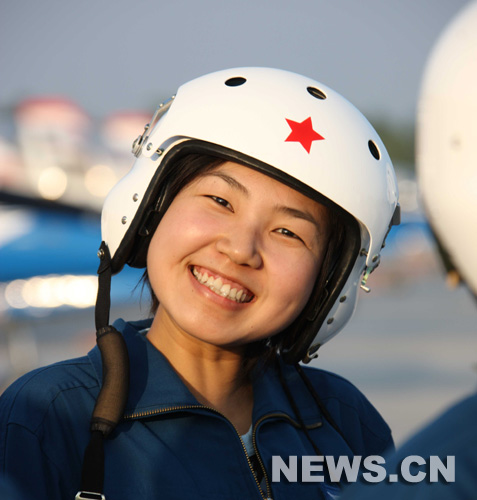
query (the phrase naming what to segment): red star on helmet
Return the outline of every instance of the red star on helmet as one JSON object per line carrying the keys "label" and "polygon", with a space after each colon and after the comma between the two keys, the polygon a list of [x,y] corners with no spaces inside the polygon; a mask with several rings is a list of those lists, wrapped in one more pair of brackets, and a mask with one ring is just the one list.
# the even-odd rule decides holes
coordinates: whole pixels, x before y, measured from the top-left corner
{"label": "red star on helmet", "polygon": [[292,130],[288,137],[285,140],[285,142],[300,142],[300,143],[308,153],[310,153],[312,142],[318,140],[324,140],[324,138],[313,129],[312,124],[311,117],[309,117],[301,122],[297,122],[289,119],[285,119]]}

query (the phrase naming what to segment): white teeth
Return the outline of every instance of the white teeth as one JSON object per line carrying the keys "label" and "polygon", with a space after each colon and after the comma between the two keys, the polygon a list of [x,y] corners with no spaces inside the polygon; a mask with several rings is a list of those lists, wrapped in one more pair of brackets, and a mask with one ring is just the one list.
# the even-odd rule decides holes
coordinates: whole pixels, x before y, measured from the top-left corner
{"label": "white teeth", "polygon": [[231,289],[231,288],[229,284],[224,284],[221,288],[219,293],[225,297],[227,297],[228,296]]}
{"label": "white teeth", "polygon": [[241,303],[246,301],[250,298],[243,289],[231,288],[231,284],[224,284],[220,277],[216,279],[212,276],[209,276],[205,271],[202,275],[194,266],[193,270],[193,274],[200,283],[203,284],[219,295]]}

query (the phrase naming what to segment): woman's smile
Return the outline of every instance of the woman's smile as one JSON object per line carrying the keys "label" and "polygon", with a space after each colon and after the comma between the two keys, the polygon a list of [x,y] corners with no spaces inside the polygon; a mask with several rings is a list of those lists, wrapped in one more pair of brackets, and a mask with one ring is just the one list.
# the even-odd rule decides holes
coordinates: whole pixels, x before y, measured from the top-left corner
{"label": "woman's smile", "polygon": [[245,303],[249,302],[254,298],[254,294],[249,290],[241,285],[222,276],[218,276],[216,273],[198,266],[192,266],[191,270],[193,275],[198,282],[211,290],[216,294],[237,303]]}

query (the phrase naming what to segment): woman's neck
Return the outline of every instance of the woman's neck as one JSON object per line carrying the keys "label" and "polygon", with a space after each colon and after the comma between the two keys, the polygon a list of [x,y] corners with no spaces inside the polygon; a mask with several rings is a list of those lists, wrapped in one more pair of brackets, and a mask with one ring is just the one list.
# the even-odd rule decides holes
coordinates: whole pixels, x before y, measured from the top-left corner
{"label": "woman's neck", "polygon": [[173,322],[169,316],[158,311],[154,319],[147,337],[150,342],[164,355],[190,391],[201,404],[213,408],[221,413],[232,422],[240,434],[246,433],[251,424],[253,401],[252,385],[248,378],[244,377],[242,364],[243,360],[243,347],[224,348],[201,341],[180,330]]}

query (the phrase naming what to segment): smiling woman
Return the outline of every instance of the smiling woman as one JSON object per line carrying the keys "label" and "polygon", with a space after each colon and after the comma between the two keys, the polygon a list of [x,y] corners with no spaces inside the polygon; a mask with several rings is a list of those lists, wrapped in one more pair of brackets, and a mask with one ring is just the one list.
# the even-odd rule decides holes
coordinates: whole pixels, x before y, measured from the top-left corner
{"label": "smiling woman", "polygon": [[[197,331],[197,337],[210,336],[210,341],[222,346],[241,345],[272,336],[287,327],[304,307],[310,295],[321,265],[328,241],[327,231],[319,235],[317,227],[326,227],[328,209],[296,191],[263,174],[233,162],[228,162],[201,176],[186,187],[177,195],[165,214],[150,244],[148,258],[148,274],[160,304],[150,331],[151,339],[164,337],[156,329],[156,320],[176,309],[178,315],[183,314],[187,332]],[[185,300],[189,305],[187,314],[180,305]],[[285,200],[286,205],[277,206],[277,200]],[[203,330],[201,319],[209,326]],[[200,274],[200,281],[193,275]],[[205,274],[209,283],[205,286]]]}
{"label": "smiling woman", "polygon": [[[270,177],[250,168],[205,155],[188,155],[180,161],[177,171],[194,171],[196,176],[192,181],[189,174],[187,184],[173,200],[152,239],[149,250],[146,280],[153,296],[152,311],[158,319],[170,309],[158,306],[168,303],[172,309],[185,313],[181,305],[189,292],[191,299],[202,297],[217,301],[218,307],[214,314],[227,311],[227,316],[219,318],[216,328],[224,337],[221,345],[242,344],[246,360],[257,361],[257,356],[272,360],[286,338],[285,331],[304,307],[318,278],[329,274],[331,258],[322,265],[326,256],[334,255],[341,241],[343,225],[337,216],[323,205]],[[206,330],[202,326],[210,305],[204,300],[205,311],[198,311],[199,319],[189,307],[185,317],[192,331],[199,329],[199,337],[214,332],[210,321]],[[155,332],[155,321],[149,335],[157,347],[164,336]],[[265,320],[249,329],[246,325],[255,323],[254,310],[262,311]],[[242,340],[232,321],[238,322],[247,333]],[[174,276],[174,259],[182,259]],[[175,286],[178,296],[167,301]],[[223,328],[225,323],[234,333],[228,335]],[[179,184],[176,179],[172,191],[177,193]],[[183,248],[184,256],[177,255],[177,248]],[[203,286],[196,288],[195,280]],[[251,304],[247,308],[240,304]],[[189,283],[192,274],[194,281]]]}
{"label": "smiling woman", "polygon": [[[387,151],[371,125],[349,102],[321,83],[288,72],[263,68],[240,68],[207,75],[182,86],[173,100],[161,105],[132,148],[137,159],[131,171],[111,190],[103,208],[98,297],[96,307],[97,347],[86,356],[29,374],[7,390],[0,403],[0,425],[3,429],[0,456],[1,468],[38,500],[72,498],[79,487],[78,499],[111,497],[117,500],[165,498],[239,499],[334,498],[343,485],[330,474],[322,482],[271,482],[273,457],[324,455],[338,457],[380,455],[392,445],[391,431],[366,398],[351,384],[335,374],[302,366],[348,322],[355,308],[358,287],[377,266],[384,240],[398,213],[396,179]],[[152,293],[152,317],[133,324],[120,320],[109,326],[109,295],[111,274],[119,272],[125,264],[146,269],[144,277]],[[29,449],[28,468],[21,450]],[[90,437],[84,424],[91,415]],[[366,179],[366,194],[358,188]]]}

